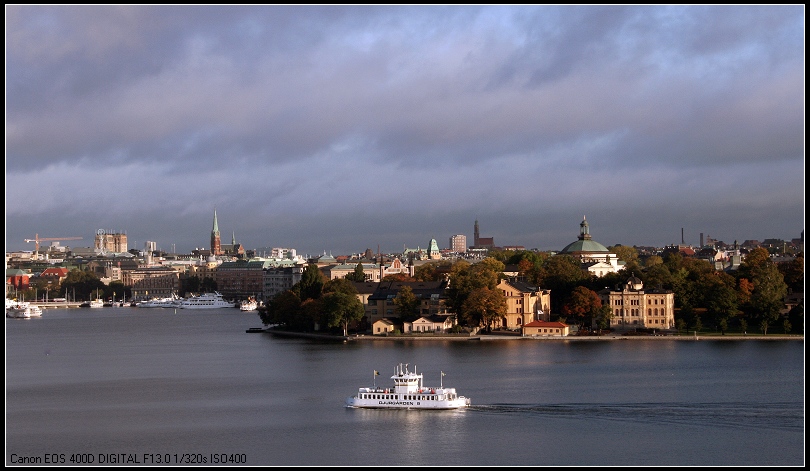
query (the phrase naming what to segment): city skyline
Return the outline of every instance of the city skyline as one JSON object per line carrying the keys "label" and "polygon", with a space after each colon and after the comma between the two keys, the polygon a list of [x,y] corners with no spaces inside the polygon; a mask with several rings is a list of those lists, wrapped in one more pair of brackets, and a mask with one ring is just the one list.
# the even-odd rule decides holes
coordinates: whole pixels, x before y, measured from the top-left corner
{"label": "city skyline", "polygon": [[223,242],[234,236],[245,248],[292,247],[300,254],[382,252],[427,246],[432,238],[445,248],[451,235],[464,234],[471,246],[474,220],[495,245],[558,250],[575,240],[584,214],[594,239],[604,245],[661,246],[699,243],[700,234],[729,243],[770,238],[797,239],[804,228],[804,6],[258,6],[14,6],[6,6],[6,251],[34,250],[33,238],[84,237],[61,244],[87,248],[99,227],[127,233],[131,249],[148,241],[180,253],[207,247],[215,208]]}

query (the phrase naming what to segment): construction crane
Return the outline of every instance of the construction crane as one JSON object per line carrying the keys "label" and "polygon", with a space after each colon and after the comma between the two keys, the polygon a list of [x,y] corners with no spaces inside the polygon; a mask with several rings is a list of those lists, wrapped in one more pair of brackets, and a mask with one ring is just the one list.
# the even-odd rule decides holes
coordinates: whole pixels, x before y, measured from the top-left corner
{"label": "construction crane", "polygon": [[37,257],[40,245],[40,242],[54,241],[73,240],[79,240],[83,237],[68,237],[46,238],[39,238],[38,234],[35,234],[35,239],[25,239],[25,243],[35,242],[35,255]]}

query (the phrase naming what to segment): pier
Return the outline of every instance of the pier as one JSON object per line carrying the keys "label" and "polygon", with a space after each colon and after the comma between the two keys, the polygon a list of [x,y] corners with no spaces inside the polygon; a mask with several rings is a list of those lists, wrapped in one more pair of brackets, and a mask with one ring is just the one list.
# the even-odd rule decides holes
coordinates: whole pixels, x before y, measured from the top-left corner
{"label": "pier", "polygon": [[79,308],[83,301],[74,302],[62,301],[30,301],[29,303],[32,305],[36,305],[42,309],[57,308]]}

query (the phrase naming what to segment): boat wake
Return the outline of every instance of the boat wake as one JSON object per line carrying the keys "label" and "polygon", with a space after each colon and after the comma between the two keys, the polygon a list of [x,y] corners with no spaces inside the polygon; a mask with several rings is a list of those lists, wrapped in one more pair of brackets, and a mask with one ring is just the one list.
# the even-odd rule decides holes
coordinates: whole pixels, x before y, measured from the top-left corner
{"label": "boat wake", "polygon": [[804,429],[804,404],[799,402],[792,403],[788,402],[764,404],[737,402],[735,403],[651,403],[629,404],[593,404],[587,403],[575,404],[507,404],[473,405],[469,406],[469,411],[493,414],[539,415],[550,417],[599,419],[662,424],[667,423],[671,424],[706,425],[735,428],[755,428],[794,431]]}

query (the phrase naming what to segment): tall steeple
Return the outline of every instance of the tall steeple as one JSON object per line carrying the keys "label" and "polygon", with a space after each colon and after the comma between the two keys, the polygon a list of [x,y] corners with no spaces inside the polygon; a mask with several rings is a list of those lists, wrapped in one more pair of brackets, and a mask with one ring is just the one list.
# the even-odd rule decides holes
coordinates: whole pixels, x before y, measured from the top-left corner
{"label": "tall steeple", "polygon": [[477,219],[475,220],[474,229],[474,246],[475,248],[479,248],[479,224]]}
{"label": "tall steeple", "polygon": [[222,255],[221,247],[220,230],[219,232],[216,211],[214,208],[214,213],[213,226],[211,234],[211,255]]}

